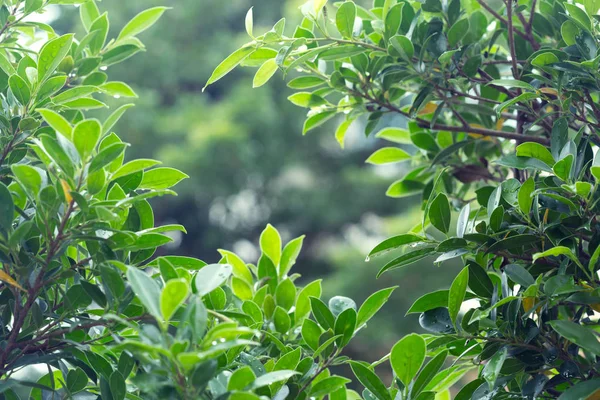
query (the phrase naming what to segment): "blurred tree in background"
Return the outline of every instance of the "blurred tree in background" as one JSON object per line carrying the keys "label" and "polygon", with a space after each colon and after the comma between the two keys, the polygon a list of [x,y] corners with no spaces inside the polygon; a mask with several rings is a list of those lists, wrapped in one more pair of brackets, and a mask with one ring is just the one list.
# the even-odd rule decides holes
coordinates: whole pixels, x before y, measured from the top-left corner
{"label": "blurred tree in background", "polygon": [[[249,85],[255,70],[237,71],[202,93],[202,88],[215,66],[245,40],[247,34],[239,29],[250,6],[256,10],[255,30],[269,30],[281,15],[297,16],[295,9],[303,2],[274,0],[180,0],[166,13],[158,26],[142,35],[145,42],[152,43],[147,52],[110,69],[112,78],[129,83],[141,97],[120,122],[123,139],[131,143],[130,157],[154,157],[189,174],[191,178],[178,185],[179,197],[154,200],[157,223],[183,223],[189,232],[174,242],[178,253],[190,255],[215,263],[219,258],[216,247],[230,248],[249,259],[259,254],[254,245],[266,223],[270,222],[278,228],[286,240],[304,234],[306,238],[299,271],[306,278],[329,277],[324,283],[326,293],[340,293],[361,301],[377,288],[389,286],[389,282],[399,282],[403,285],[377,317],[388,322],[379,326],[389,330],[366,330],[353,344],[355,350],[369,360],[384,354],[390,343],[408,332],[420,329],[415,318],[403,318],[414,298],[451,281],[457,270],[449,264],[438,270],[429,259],[376,282],[374,275],[385,259],[367,263],[363,260],[370,248],[389,235],[404,232],[416,223],[419,217],[417,198],[392,199],[384,195],[386,188],[403,173],[398,166],[370,166],[363,163],[378,144],[377,140],[364,138],[360,127],[346,136],[346,150],[342,151],[332,134],[322,134],[335,128],[333,123],[309,132],[305,137],[301,134],[305,111],[285,100],[292,93],[281,79],[255,90]],[[102,9],[108,11],[114,26],[121,26],[142,8],[165,4],[158,0],[102,0]],[[81,29],[78,15],[74,12],[71,18],[63,18],[64,31]],[[380,125],[403,126],[404,120],[387,121]],[[379,349],[374,349],[368,335],[376,337]]]}

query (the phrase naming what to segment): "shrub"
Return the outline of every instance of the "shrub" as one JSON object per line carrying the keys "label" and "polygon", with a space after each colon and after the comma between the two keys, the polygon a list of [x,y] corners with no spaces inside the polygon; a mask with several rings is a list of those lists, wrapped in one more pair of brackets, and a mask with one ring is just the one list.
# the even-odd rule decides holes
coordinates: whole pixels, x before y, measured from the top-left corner
{"label": "shrub", "polygon": [[[320,280],[298,288],[291,270],[304,239],[300,236],[283,246],[278,231],[268,225],[260,239],[262,254],[256,265],[248,264],[232,252],[220,250],[221,262],[209,265],[194,258],[168,255],[153,257],[157,248],[171,242],[170,231],[186,231],[181,225],[155,226],[150,198],[175,194],[171,188],[187,175],[149,159],[123,160],[127,146],[112,129],[131,103],[116,108],[106,118],[98,119],[111,97],[137,97],[126,83],[109,81],[105,69],[145,49],[137,35],[153,25],[166,10],[163,6],[144,10],[123,27],[115,38],[108,40],[109,20],[93,1],[61,0],[10,0],[0,6],[0,87],[2,106],[0,117],[0,282],[0,392],[2,399],[99,398],[105,400],[142,399],[241,399],[345,396],[348,379],[331,374],[328,367],[348,362],[374,393],[387,393],[387,389],[365,365],[341,355],[341,351],[391,295],[394,287],[374,293],[358,308],[353,300],[338,296],[322,302]],[[50,26],[26,17],[46,11],[49,4],[79,5],[84,35],[57,35]]]}
{"label": "shrub", "polygon": [[[334,135],[341,145],[350,124],[363,126],[365,133],[392,143],[378,149],[365,161],[374,165],[402,163],[403,177],[389,186],[388,197],[422,196],[423,221],[408,233],[387,239],[370,252],[371,258],[391,250],[401,253],[382,267],[378,275],[434,255],[436,264],[459,258],[465,266],[447,289],[425,294],[407,312],[420,314],[420,324],[429,334],[406,336],[392,348],[390,359],[396,377],[390,388],[374,387],[360,372],[375,376],[370,365],[353,370],[366,389],[364,398],[390,399],[396,392],[403,399],[449,398],[446,389],[462,378],[465,383],[455,399],[530,398],[593,399],[600,393],[599,286],[600,226],[597,220],[600,168],[598,129],[600,125],[599,24],[597,1],[451,1],[429,0],[421,2],[375,0],[371,9],[350,1],[327,4],[327,0],[313,0],[301,7],[303,18],[291,37],[284,34],[285,18],[264,34],[253,32],[252,9],[248,13],[245,27],[252,40],[223,60],[207,83],[212,84],[238,65],[258,67],[253,86],[263,86],[278,70],[294,76],[287,85],[295,91],[288,100],[308,110],[304,134],[340,114],[342,120]],[[476,377],[464,380],[468,371],[476,371]]]}

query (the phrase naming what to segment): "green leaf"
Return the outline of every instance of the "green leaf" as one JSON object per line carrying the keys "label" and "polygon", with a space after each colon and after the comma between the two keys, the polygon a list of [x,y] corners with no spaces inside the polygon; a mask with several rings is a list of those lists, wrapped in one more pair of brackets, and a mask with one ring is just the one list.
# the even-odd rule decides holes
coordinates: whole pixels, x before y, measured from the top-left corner
{"label": "green leaf", "polygon": [[378,165],[400,162],[411,158],[411,155],[405,151],[399,148],[393,147],[387,147],[378,150],[369,157],[365,162]]}
{"label": "green leaf", "polygon": [[384,29],[384,34],[387,40],[388,39],[397,34],[401,24],[402,20],[402,11],[405,3],[398,3],[390,8],[385,16]]}
{"label": "green leaf", "polygon": [[520,157],[528,157],[538,159],[546,164],[551,167],[555,164],[555,160],[549,150],[544,146],[538,143],[532,142],[527,142],[519,145],[516,149],[516,155]]}
{"label": "green leaf", "polygon": [[101,85],[100,88],[102,91],[116,98],[125,97],[132,98],[136,98],[138,97],[131,87],[123,82],[119,82],[115,81],[116,82],[108,82]]}
{"label": "green leaf", "polygon": [[350,307],[343,310],[337,317],[335,321],[334,328],[334,334],[337,336],[341,336],[336,342],[339,348],[345,347],[353,337],[355,330],[357,326],[357,314],[355,309]]}
{"label": "green leaf", "polygon": [[348,379],[340,376],[331,376],[318,381],[312,386],[310,390],[310,397],[314,398],[318,398],[324,396],[333,392],[345,386],[346,384],[352,381]]}
{"label": "green leaf", "polygon": [[316,350],[319,348],[319,338],[322,332],[322,330],[317,323],[309,319],[304,319],[301,330],[302,337],[306,343],[311,349]]}
{"label": "green leaf", "polygon": [[488,299],[492,298],[493,292],[493,284],[486,271],[486,270],[477,263],[469,260],[467,267],[469,272],[468,283],[469,288],[475,293],[480,296]]}
{"label": "green leaf", "polygon": [[340,34],[345,38],[352,38],[353,34],[353,29],[356,16],[356,5],[351,1],[346,1],[340,5],[336,13],[336,26]]}
{"label": "green leaf", "polygon": [[386,387],[377,375],[371,370],[367,367],[360,363],[354,361],[350,361],[350,366],[354,374],[363,386],[371,392],[377,399],[382,400],[392,400],[390,395]]}
{"label": "green leaf", "polygon": [[112,162],[120,157],[128,146],[128,144],[124,143],[113,143],[100,151],[92,160],[87,173],[91,173],[101,170]]}
{"label": "green leaf", "polygon": [[17,165],[11,165],[11,170],[16,179],[23,187],[28,193],[32,197],[36,197],[41,189],[42,185],[45,181],[45,173],[41,170],[35,167],[23,164],[19,164]]}
{"label": "green leaf", "polygon": [[258,377],[247,389],[256,389],[265,386],[270,385],[276,382],[286,381],[293,376],[299,374],[298,372],[289,370],[281,370],[279,371],[275,371],[267,373]]}
{"label": "green leaf", "polygon": [[380,255],[392,250],[399,248],[407,244],[416,243],[420,243],[425,241],[428,239],[412,234],[402,234],[387,239],[382,242],[370,251],[368,258]]}
{"label": "green leaf", "polygon": [[412,380],[418,373],[425,359],[427,347],[424,339],[419,335],[413,333],[404,337],[393,346],[390,355],[390,363],[394,372],[404,385],[408,387]]}
{"label": "green leaf", "polygon": [[11,193],[8,189],[4,184],[0,182],[0,229],[1,229],[7,232],[12,229],[12,224],[14,217],[14,204],[13,199]]}
{"label": "green leaf", "polygon": [[188,175],[174,168],[160,167],[145,172],[142,180],[138,188],[141,189],[152,189],[156,190],[169,188],[174,186],[182,180],[189,177]]}
{"label": "green leaf", "polygon": [[73,128],[67,120],[59,114],[51,110],[47,109],[38,109],[35,111],[39,112],[42,117],[53,129],[61,134],[67,138],[72,138],[72,132]]}
{"label": "green leaf", "polygon": [[250,7],[246,14],[245,21],[245,28],[248,35],[252,37],[253,35],[253,7]]}
{"label": "green leaf", "polygon": [[556,332],[576,345],[596,355],[600,355],[600,342],[594,330],[570,321],[562,320],[556,320],[548,322]]}
{"label": "green leaf", "polygon": [[325,329],[334,329],[335,325],[335,319],[333,314],[324,302],[319,299],[315,297],[309,297],[312,312],[315,318],[320,325]]}
{"label": "green leaf", "polygon": [[535,182],[533,178],[534,177],[530,177],[522,184],[518,192],[518,202],[520,210],[526,215],[530,213],[533,200],[531,196],[535,189]]}
{"label": "green leaf", "polygon": [[600,379],[597,378],[586,381],[583,381],[576,384],[565,391],[558,397],[558,400],[592,400],[598,392],[600,385]]}
{"label": "green leaf", "polygon": [[121,31],[118,36],[117,41],[119,41],[135,36],[149,28],[155,23],[168,8],[169,7],[154,7],[143,11],[138,14],[125,25]]}
{"label": "green leaf", "polygon": [[255,49],[251,47],[242,47],[234,52],[230,55],[216,67],[211,76],[202,90],[206,89],[206,87],[220,79],[232,70],[251,54]]}
{"label": "green leaf", "polygon": [[9,81],[9,86],[12,92],[21,105],[27,105],[29,102],[31,97],[31,93],[28,85],[26,81],[18,75],[14,75],[10,76]]}
{"label": "green leaf", "polygon": [[569,14],[573,19],[577,23],[587,30],[591,32],[592,30],[592,23],[590,17],[586,13],[586,12],[577,6],[572,4],[565,3],[564,5]]}
{"label": "green leaf", "polygon": [[114,371],[110,376],[109,381],[110,391],[112,395],[112,400],[124,400],[127,394],[127,390],[125,380],[122,375],[119,371]]}
{"label": "green leaf", "polygon": [[379,131],[375,136],[375,137],[390,141],[395,143],[404,144],[413,144],[410,137],[410,133],[406,130],[398,128],[392,128],[388,127]]}
{"label": "green leaf", "polygon": [[278,68],[276,61],[276,59],[269,59],[263,63],[257,71],[254,77],[253,82],[253,88],[256,88],[262,86],[269,81],[276,72]]}
{"label": "green leaf", "polygon": [[407,252],[401,256],[396,258],[389,262],[381,268],[377,275],[377,279],[385,272],[392,269],[395,269],[409,265],[422,259],[430,256],[435,254],[434,247],[432,246],[426,246],[416,250]]}
{"label": "green leaf", "polygon": [[296,288],[293,282],[289,279],[285,279],[280,282],[278,286],[275,294],[276,304],[280,306],[287,311],[291,309],[294,304],[296,297]]}
{"label": "green leaf", "polygon": [[578,258],[574,255],[570,249],[564,246],[557,246],[543,252],[533,254],[533,260],[534,262],[541,258],[552,256],[557,256],[564,255],[570,259],[574,262],[581,268],[585,270]]}
{"label": "green leaf", "polygon": [[490,81],[487,85],[489,85],[498,86],[508,88],[517,88],[524,89],[532,91],[535,91],[535,88],[529,84],[525,82],[519,80],[507,79],[498,79]]}
{"label": "green leaf", "polygon": [[440,231],[444,233],[448,233],[450,226],[451,217],[450,206],[447,198],[444,193],[439,193],[431,203],[428,214],[430,222],[435,227]]}
{"label": "green leaf", "polygon": [[271,259],[276,266],[279,265],[281,258],[281,251],[282,243],[281,238],[277,230],[270,224],[268,224],[261,234],[260,237],[260,246],[263,253]]}
{"label": "green leaf", "polygon": [[96,119],[88,119],[80,122],[75,126],[72,133],[73,137],[73,142],[82,160],[86,160],[93,152],[100,138],[102,129],[100,122]]}
{"label": "green leaf", "polygon": [[69,51],[73,40],[73,34],[67,34],[51,40],[49,41],[41,48],[38,59],[38,78],[39,82],[43,82],[52,75]]}
{"label": "green leaf", "polygon": [[447,307],[448,305],[449,290],[440,290],[425,294],[415,301],[409,309],[406,314],[417,313],[421,313],[438,308],[443,307]]}
{"label": "green leaf", "polygon": [[200,269],[196,274],[194,279],[196,291],[197,294],[201,296],[205,296],[225,283],[232,273],[232,267],[228,264],[209,264]]}
{"label": "green leaf", "polygon": [[411,389],[411,398],[415,398],[433,379],[442,367],[448,355],[448,351],[444,350],[431,359],[425,366],[421,371],[416,378],[414,383]]}
{"label": "green leaf", "polygon": [[502,368],[507,356],[507,348],[503,346],[500,350],[495,353],[485,366],[482,371],[482,377],[486,380],[491,390],[494,386]]}
{"label": "green leaf", "polygon": [[514,282],[520,285],[525,288],[529,287],[535,283],[535,280],[531,274],[523,267],[519,265],[515,264],[509,264],[504,267],[504,270],[508,277]]}
{"label": "green leaf", "polygon": [[172,279],[167,282],[160,295],[160,306],[162,315],[165,321],[169,321],[177,309],[183,304],[187,297],[189,292],[189,287],[187,281],[184,279]]}
{"label": "green leaf", "polygon": [[74,369],[70,369],[68,373],[67,372],[66,386],[71,393],[76,393],[85,389],[89,380],[85,372],[81,368],[77,367]]}
{"label": "green leaf", "polygon": [[450,288],[448,299],[448,309],[452,322],[456,327],[456,322],[463,300],[464,300],[469,280],[469,268],[465,267],[457,276],[454,280]]}
{"label": "green leaf", "polygon": [[303,242],[305,236],[303,235],[299,237],[294,239],[287,243],[283,250],[280,261],[279,266],[279,276],[284,277],[289,272],[291,268],[295,263],[298,256],[301,250]]}
{"label": "green leaf", "polygon": [[467,35],[469,28],[469,18],[464,18],[452,24],[454,25],[448,30],[448,44],[451,48],[455,46]]}
{"label": "green leaf", "polygon": [[128,267],[126,275],[129,283],[142,304],[152,316],[154,316],[158,321],[162,321],[162,315],[160,307],[160,290],[156,281],[149,276],[144,272],[134,267]]}
{"label": "green leaf", "polygon": [[242,259],[232,252],[222,249],[218,249],[219,253],[226,258],[227,263],[232,266],[232,271],[233,275],[244,280],[248,284],[253,284],[253,279],[252,274]]}
{"label": "green leaf", "polygon": [[572,21],[568,20],[563,23],[561,27],[561,33],[562,37],[566,44],[570,46],[576,44],[576,38],[580,33],[580,28]]}
{"label": "green leaf", "polygon": [[369,296],[361,306],[358,311],[357,318],[356,326],[360,328],[370,320],[377,312],[386,303],[393,292],[398,286],[382,289],[376,292]]}
{"label": "green leaf", "polygon": [[329,111],[325,112],[321,112],[313,115],[308,118],[305,122],[303,126],[302,134],[304,135],[309,131],[315,128],[320,126],[332,118],[336,115],[336,111]]}
{"label": "green leaf", "polygon": [[322,291],[321,284],[321,280],[315,280],[304,287],[299,293],[296,301],[295,316],[297,322],[300,322],[303,318],[309,314],[311,310],[310,297],[320,298]]}
{"label": "green leaf", "polygon": [[102,128],[102,134],[106,134],[113,128],[116,123],[125,112],[126,111],[130,108],[134,106],[134,104],[126,104],[121,106],[112,113],[105,121]]}

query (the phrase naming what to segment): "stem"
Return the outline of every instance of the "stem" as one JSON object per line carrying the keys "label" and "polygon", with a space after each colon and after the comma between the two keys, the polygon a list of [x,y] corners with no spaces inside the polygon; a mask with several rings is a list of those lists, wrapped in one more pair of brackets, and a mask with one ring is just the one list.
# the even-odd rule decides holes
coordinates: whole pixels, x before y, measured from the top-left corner
{"label": "stem", "polygon": [[508,42],[510,51],[513,77],[518,80],[520,79],[520,76],[517,63],[516,49],[515,48],[514,31],[512,13],[513,9],[512,8],[513,0],[506,0],[507,13],[508,37]]}

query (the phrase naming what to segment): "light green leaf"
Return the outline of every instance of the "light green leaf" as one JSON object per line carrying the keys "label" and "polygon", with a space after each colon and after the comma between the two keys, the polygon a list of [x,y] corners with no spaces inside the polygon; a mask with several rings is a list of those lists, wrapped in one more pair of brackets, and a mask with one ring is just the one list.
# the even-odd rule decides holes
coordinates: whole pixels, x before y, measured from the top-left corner
{"label": "light green leaf", "polygon": [[522,184],[518,192],[518,202],[520,210],[526,215],[530,213],[533,200],[531,196],[535,189],[535,182],[533,178],[534,177],[530,177]]}
{"label": "light green leaf", "polygon": [[262,86],[269,81],[272,76],[274,75],[277,70],[278,66],[277,67],[276,59],[269,59],[263,63],[257,71],[254,77],[253,82],[253,88],[256,88]]}
{"label": "light green leaf", "polygon": [[162,315],[165,321],[169,321],[175,312],[183,303],[187,297],[189,292],[189,287],[187,281],[184,279],[172,279],[167,282],[160,295],[160,307]]}
{"label": "light green leaf", "polygon": [[118,36],[117,41],[121,41],[128,38],[135,36],[149,28],[155,23],[168,8],[169,7],[154,7],[143,11],[138,14],[124,26]]}
{"label": "light green leaf", "polygon": [[105,83],[99,88],[106,93],[116,98],[124,97],[137,98],[137,95],[130,86],[122,82],[114,81],[116,82],[111,82]]}
{"label": "light green leaf", "polygon": [[393,347],[390,354],[390,363],[397,377],[403,382],[405,386],[409,386],[410,383],[419,371],[425,359],[427,347],[425,340],[419,335],[415,334],[411,334],[406,336],[396,343]]}
{"label": "light green leaf", "polygon": [[253,35],[253,7],[251,7],[247,12],[245,19],[245,28],[248,35],[252,37]]}
{"label": "light green leaf", "polygon": [[206,87],[220,79],[232,70],[252,53],[255,49],[252,47],[247,46],[239,49],[234,52],[230,55],[216,67],[211,76],[207,82],[203,90],[207,88]]}
{"label": "light green leaf", "polygon": [[47,109],[37,109],[37,110],[45,121],[54,129],[61,134],[67,138],[72,138],[72,132],[73,128],[67,120],[59,114],[54,111]]}
{"label": "light green leaf", "polygon": [[398,286],[382,289],[370,295],[360,307],[357,316],[357,320],[356,327],[359,328],[366,324],[388,300],[392,293]]}
{"label": "light green leaf", "polygon": [[336,13],[336,26],[342,37],[348,38],[352,38],[353,33],[353,29],[356,16],[356,5],[351,1],[346,1],[340,5]]}
{"label": "light green leaf", "polygon": [[88,119],[80,122],[73,128],[73,142],[82,160],[86,160],[88,156],[90,156],[98,143],[102,130],[100,122],[95,119]]}
{"label": "light green leaf", "polygon": [[393,147],[386,147],[378,150],[369,157],[365,162],[368,163],[378,165],[386,164],[395,163],[406,160],[411,158],[411,155],[405,151],[399,148]]}
{"label": "light green leaf", "polygon": [[176,169],[167,167],[161,167],[152,169],[144,173],[144,176],[138,188],[141,189],[152,189],[156,190],[161,189],[166,189],[174,186],[182,180],[188,178],[188,175]]}
{"label": "light green leaf", "polygon": [[26,81],[18,75],[15,74],[10,77],[8,82],[11,90],[15,97],[21,105],[27,105],[31,97],[31,92],[28,85]]}
{"label": "light green leaf", "polygon": [[545,163],[551,167],[555,164],[554,158],[550,152],[547,147],[546,147],[541,144],[533,142],[527,142],[519,145],[516,149],[516,155],[520,157],[528,157],[537,159]]}
{"label": "light green leaf", "polygon": [[73,40],[73,34],[67,34],[49,41],[41,48],[38,60],[38,76],[39,82],[43,82],[52,75],[52,74],[60,64],[69,51]]}
{"label": "light green leaf", "polygon": [[260,245],[262,252],[270,258],[276,266],[279,265],[281,257],[281,249],[282,245],[281,238],[277,230],[270,224],[268,224],[261,234],[260,237]]}

